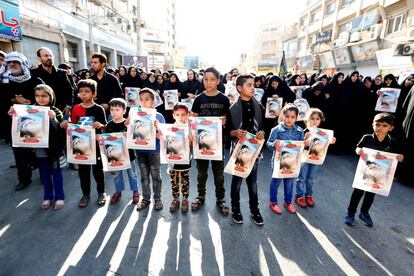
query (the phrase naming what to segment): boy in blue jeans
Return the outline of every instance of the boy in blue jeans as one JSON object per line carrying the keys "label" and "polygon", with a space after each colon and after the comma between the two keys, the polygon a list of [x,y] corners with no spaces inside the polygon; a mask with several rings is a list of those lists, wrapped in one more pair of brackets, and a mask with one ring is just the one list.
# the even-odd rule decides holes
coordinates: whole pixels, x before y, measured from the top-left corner
{"label": "boy in blue jeans", "polygon": [[[123,117],[126,112],[127,105],[125,100],[121,98],[114,98],[109,102],[109,106],[110,112],[112,119],[106,126],[105,133],[126,132],[127,128],[126,123],[125,125],[126,119]],[[139,201],[138,183],[136,171],[136,165],[135,160],[136,158],[134,150],[129,150],[129,154],[130,158],[131,168],[126,170],[128,177],[131,191],[133,192],[132,200],[133,204],[137,204]],[[122,192],[125,188],[123,174],[124,170],[114,172],[115,174],[114,183],[116,192],[113,195],[111,199],[111,204],[117,203],[122,195]]]}

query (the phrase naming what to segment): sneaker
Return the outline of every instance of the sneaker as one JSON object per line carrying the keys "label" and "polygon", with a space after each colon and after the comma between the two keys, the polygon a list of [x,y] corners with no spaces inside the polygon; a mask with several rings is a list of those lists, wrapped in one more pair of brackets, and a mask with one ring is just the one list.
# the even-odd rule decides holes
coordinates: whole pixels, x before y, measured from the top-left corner
{"label": "sneaker", "polygon": [[314,207],[315,203],[313,199],[312,195],[307,195],[306,198],[306,204],[310,207]]}
{"label": "sneaker", "polygon": [[140,193],[135,191],[136,192],[133,192],[132,202],[134,205],[138,204],[140,197]]}
{"label": "sneaker", "polygon": [[242,215],[239,210],[235,210],[237,211],[232,212],[232,218],[234,222],[238,224],[242,224],[243,223],[243,219]]}
{"label": "sneaker", "polygon": [[273,212],[277,214],[281,214],[282,212],[282,210],[281,209],[277,203],[269,203],[269,207]]}
{"label": "sneaker", "polygon": [[122,195],[122,193],[120,192],[116,192],[112,195],[111,199],[110,204],[113,204],[117,203]]}
{"label": "sneaker", "polygon": [[251,217],[256,225],[260,226],[264,225],[264,221],[258,209],[257,211],[250,213]]}
{"label": "sneaker", "polygon": [[216,203],[216,205],[220,212],[224,215],[228,215],[229,211],[229,207],[226,204],[224,200],[217,200]]}
{"label": "sneaker", "polygon": [[79,202],[78,206],[81,208],[83,208],[87,206],[90,200],[90,196],[83,195]]}
{"label": "sneaker", "polygon": [[359,217],[365,225],[371,227],[373,226],[373,222],[369,214],[367,213],[361,213],[360,212]]}
{"label": "sneaker", "polygon": [[173,201],[171,203],[170,208],[170,212],[176,212],[177,210],[180,206],[180,200],[178,199],[173,199]]}
{"label": "sneaker", "polygon": [[353,215],[347,214],[349,215],[345,216],[344,221],[344,223],[350,226],[354,226],[355,222],[355,216]]}
{"label": "sneaker", "polygon": [[296,213],[296,209],[293,204],[289,203],[286,203],[285,201],[284,205],[287,210],[291,213],[293,214]]}
{"label": "sneaker", "polygon": [[187,213],[189,208],[189,203],[188,199],[184,199],[182,200],[181,209],[181,213]]}
{"label": "sneaker", "polygon": [[297,196],[295,200],[295,203],[302,208],[306,208],[306,205],[305,200],[303,196]]}

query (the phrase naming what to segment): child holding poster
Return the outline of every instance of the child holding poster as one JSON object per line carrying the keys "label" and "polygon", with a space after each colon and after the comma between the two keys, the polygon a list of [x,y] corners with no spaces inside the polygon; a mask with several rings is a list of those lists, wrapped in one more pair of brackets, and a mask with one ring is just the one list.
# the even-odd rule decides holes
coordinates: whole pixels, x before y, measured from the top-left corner
{"label": "child holding poster", "polygon": [[[226,129],[232,139],[232,147],[233,151],[236,144],[239,139],[244,139],[247,132],[255,134],[255,139],[260,140],[264,139],[265,134],[262,128],[262,123],[264,119],[264,109],[258,101],[254,97],[254,77],[248,73],[244,75],[239,75],[236,80],[236,87],[240,95],[239,99],[231,106],[229,115],[230,115],[226,123]],[[253,220],[256,225],[263,225],[264,223],[258,207],[257,182],[257,175],[258,161],[256,161],[253,166],[251,171],[246,180],[249,196],[249,200],[250,214]],[[243,178],[233,175],[232,179],[231,190],[232,217],[234,222],[239,224],[243,223],[243,218],[240,209],[240,189]],[[251,157],[248,150],[244,152],[245,157],[239,156],[240,160],[250,161]]]}
{"label": "child holding poster", "polygon": [[[104,108],[100,105],[96,104],[93,99],[97,97],[97,82],[91,79],[84,80],[81,80],[78,84],[79,97],[82,103],[75,105],[73,108],[71,116],[71,123],[76,124],[82,122],[86,125],[90,125],[95,129],[97,134],[100,134],[105,127],[106,123],[106,118]],[[79,164],[79,168],[78,172],[83,195],[78,205],[81,209],[87,206],[90,200],[90,192],[91,180],[90,171],[92,166],[93,175],[97,185],[98,198],[97,202],[100,206],[104,205],[106,201],[104,176],[101,158],[98,150],[97,149],[96,160],[96,164],[92,165],[84,165]],[[64,129],[68,127],[68,121],[64,120],[61,125]],[[96,141],[96,148],[100,148],[99,147]]]}
{"label": "child holding poster", "polygon": [[[312,207],[316,204],[313,199],[313,180],[319,167],[315,164],[304,162],[301,167],[300,173],[296,183],[296,196],[295,200],[296,204],[303,208],[306,208],[306,206]],[[305,130],[305,136],[307,140],[312,138],[309,131],[309,128],[318,128],[321,123],[325,121],[325,117],[323,113],[320,109],[312,108],[306,113],[304,121],[307,127]],[[325,145],[320,141],[314,139],[314,141],[309,141],[310,147],[304,149],[309,152],[309,155],[324,150],[319,148]],[[334,144],[336,140],[334,136],[329,143]],[[305,185],[305,191],[302,190]]]}
{"label": "child holding poster", "polygon": [[[220,83],[220,74],[215,68],[211,67],[205,70],[204,73],[203,83],[205,88],[205,91],[197,96],[194,101],[192,108],[193,116],[195,117],[199,116],[206,117],[221,117],[223,126],[226,122],[226,115],[229,109],[230,105],[229,99],[223,94],[217,91],[217,87]],[[225,204],[224,171],[224,160],[211,160],[214,177],[214,181],[216,189],[216,204],[222,214],[227,215],[229,211],[229,207]],[[191,203],[192,210],[196,210],[203,206],[205,201],[207,174],[210,160],[205,160],[197,159],[197,177],[198,197]]]}
{"label": "child holding poster", "polygon": [[[356,150],[356,155],[362,155],[364,154],[362,150],[363,147],[386,152],[399,153],[401,152],[396,140],[391,137],[389,133],[394,127],[394,122],[395,118],[392,114],[386,113],[379,113],[374,117],[373,126],[374,133],[364,135],[358,144]],[[355,188],[353,191],[348,208],[348,213],[344,219],[344,223],[351,226],[355,225],[355,215],[359,203],[362,197],[364,196],[363,202],[360,211],[359,217],[366,226],[373,226],[373,222],[369,214],[369,210],[374,200],[375,194],[367,191],[360,190]],[[399,162],[403,161],[404,156],[400,154],[396,157]]]}
{"label": "child holding poster", "polygon": [[[157,129],[156,150],[136,150],[141,175],[142,193],[143,198],[137,205],[137,211],[145,209],[151,204],[151,199],[150,176],[152,177],[153,191],[155,204],[154,206],[155,210],[163,210],[163,205],[161,199],[162,180],[160,174],[160,143]],[[153,109],[155,105],[155,94],[156,92],[148,88],[142,88],[139,93],[140,106],[143,108]],[[163,115],[157,112],[155,121],[154,124],[158,129],[158,123],[166,123]]]}
{"label": "child holding poster", "polygon": [[[282,109],[281,114],[279,117],[279,124],[271,130],[270,136],[267,142],[267,147],[274,151],[273,157],[273,161],[275,157],[276,148],[280,146],[279,140],[296,141],[304,141],[304,132],[302,128],[298,127],[295,123],[299,112],[298,107],[292,104],[287,104]],[[284,207],[291,213],[296,213],[296,208],[291,204],[293,185],[295,178],[272,178],[270,185],[270,197],[269,208],[277,214],[281,214],[282,211],[278,204],[277,197],[279,185],[283,180],[284,184]]]}
{"label": "child holding poster", "polygon": [[[182,213],[188,213],[189,204],[188,200],[190,183],[189,173],[191,166],[191,160],[189,164],[174,164],[169,171],[171,179],[172,190],[173,200],[170,206],[170,212],[176,212],[180,205],[180,190],[182,195],[181,210]],[[173,117],[175,121],[175,124],[189,124],[189,110],[185,104],[176,104],[173,109]],[[174,152],[177,150],[175,146],[183,146],[183,143],[179,143],[182,145],[176,145],[168,144],[167,147],[172,147]]]}
{"label": "child holding poster", "polygon": [[[140,195],[138,191],[138,181],[136,171],[136,165],[135,161],[136,157],[134,151],[130,149],[129,151],[129,155],[131,167],[130,169],[118,171],[115,174],[114,183],[116,192],[112,195],[111,200],[111,204],[117,203],[122,195],[122,191],[124,190],[125,186],[123,175],[126,170],[126,174],[127,172],[130,188],[132,192],[132,203],[136,205],[139,201]],[[123,117],[126,112],[127,102],[121,98],[114,98],[109,102],[109,106],[112,119],[105,127],[105,133],[113,133],[126,132],[127,128],[126,123],[125,125],[126,119]]]}
{"label": "child holding poster", "polygon": [[34,92],[36,105],[51,107],[48,112],[49,118],[49,143],[48,148],[40,148],[36,149],[36,156],[38,160],[40,177],[44,190],[44,194],[43,201],[40,207],[45,210],[50,208],[54,201],[54,210],[58,210],[64,208],[64,200],[65,198],[63,186],[63,175],[60,166],[59,158],[63,156],[64,142],[64,131],[58,126],[63,120],[63,115],[61,111],[54,106],[56,98],[54,92],[50,86],[43,84],[35,86]]}

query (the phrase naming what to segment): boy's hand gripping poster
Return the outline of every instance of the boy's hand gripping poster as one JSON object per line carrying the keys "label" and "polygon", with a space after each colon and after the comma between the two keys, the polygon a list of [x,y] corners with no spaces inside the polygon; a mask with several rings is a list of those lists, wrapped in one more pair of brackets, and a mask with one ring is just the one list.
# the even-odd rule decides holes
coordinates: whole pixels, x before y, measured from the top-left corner
{"label": "boy's hand gripping poster", "polygon": [[294,106],[295,104],[299,111],[297,118],[297,121],[303,121],[307,112],[310,108],[309,104],[307,100],[303,98],[299,98],[301,99],[296,99],[294,102]]}
{"label": "boy's hand gripping poster", "polygon": [[274,165],[273,171],[272,178],[294,178],[298,177],[300,171],[302,155],[304,147],[304,141],[293,141],[279,140],[279,144],[276,148],[276,151],[273,163]]}
{"label": "boy's hand gripping poster", "polygon": [[16,104],[12,106],[14,110],[12,122],[12,143],[13,147],[42,148],[49,148],[49,114],[48,116],[49,107],[42,106],[22,105]]}
{"label": "boy's hand gripping poster", "polygon": [[190,155],[189,132],[189,126],[186,124],[160,124],[161,132],[162,136],[161,141],[161,150],[160,155],[161,159],[161,163],[166,164],[190,164]]}
{"label": "boy's hand gripping poster", "polygon": [[264,139],[260,140],[256,139],[254,134],[246,133],[245,137],[239,140],[236,146],[233,151],[231,156],[223,172],[243,178],[247,178],[249,176],[264,143]]}
{"label": "boy's hand gripping poster", "polygon": [[131,149],[146,150],[156,150],[156,128],[154,124],[156,116],[156,110],[136,107],[132,107],[130,110],[129,115],[130,120],[127,129],[127,147]]}
{"label": "boy's hand gripping poster", "polygon": [[283,102],[283,98],[279,97],[278,99],[272,98],[274,97],[271,97],[267,98],[265,113],[265,118],[277,118],[282,108]]}
{"label": "boy's hand gripping poster", "polygon": [[178,103],[178,90],[165,90],[163,96],[164,94],[164,98],[165,110],[173,110],[174,106]]}
{"label": "boy's hand gripping poster", "polygon": [[398,102],[398,99],[401,89],[395,88],[380,88],[378,92],[379,95],[377,101],[375,109],[377,111],[384,112],[388,112],[395,113],[396,111],[397,106]]}
{"label": "boy's hand gripping poster", "polygon": [[75,124],[69,124],[67,130],[67,162],[75,164],[87,164],[91,165],[96,164],[96,140],[95,129],[91,126],[87,126]]}
{"label": "boy's hand gripping poster", "polygon": [[360,157],[356,171],[352,187],[358,189],[378,194],[384,196],[388,196],[390,192],[398,161],[397,160],[397,154],[394,154],[371,149],[367,148],[363,148]]}
{"label": "boy's hand gripping poster", "polygon": [[98,134],[98,142],[100,150],[103,168],[104,171],[116,171],[130,169],[131,167],[130,161],[129,152],[126,146],[126,140],[125,133],[109,133],[105,134]]}
{"label": "boy's hand gripping poster", "polygon": [[304,162],[317,165],[321,165],[323,164],[327,154],[328,148],[333,138],[333,131],[325,129],[317,128],[309,128],[311,134],[309,138],[310,142],[309,149],[304,151],[303,158]]}
{"label": "boy's hand gripping poster", "polygon": [[220,117],[194,117],[192,120],[192,128],[194,132],[193,147],[193,153],[195,159],[213,160],[223,160],[222,137],[222,121]]}
{"label": "boy's hand gripping poster", "polygon": [[140,88],[130,87],[126,87],[125,90],[125,95],[126,101],[129,107],[138,107],[139,105],[139,94]]}

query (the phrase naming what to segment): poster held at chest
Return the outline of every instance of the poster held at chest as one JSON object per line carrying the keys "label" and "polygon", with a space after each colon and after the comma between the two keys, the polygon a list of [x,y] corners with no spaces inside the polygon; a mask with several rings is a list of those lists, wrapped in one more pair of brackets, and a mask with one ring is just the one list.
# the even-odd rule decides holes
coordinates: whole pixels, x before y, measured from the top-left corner
{"label": "poster held at chest", "polygon": [[84,126],[76,124],[69,124],[67,128],[67,162],[75,164],[87,164],[91,165],[96,164],[96,140],[95,129],[90,126]]}
{"label": "poster held at chest", "polygon": [[162,136],[161,141],[161,150],[160,154],[161,159],[161,163],[166,164],[190,164],[190,155],[189,132],[189,126],[186,124],[162,124],[160,125]]}
{"label": "poster held at chest", "polygon": [[303,154],[303,162],[316,165],[321,165],[323,164],[327,154],[328,148],[333,138],[333,131],[325,129],[317,128],[309,128],[311,134],[310,139],[311,143],[308,150],[305,150]]}
{"label": "poster held at chest", "polygon": [[131,167],[130,161],[129,152],[126,146],[126,140],[125,133],[109,133],[105,134],[98,134],[98,142],[100,150],[103,168],[104,171],[116,171],[130,169]]}
{"label": "poster held at chest", "polygon": [[48,112],[50,107],[40,106],[24,105],[16,104],[12,106],[14,110],[12,121],[12,143],[13,147],[42,148],[49,148],[49,127],[50,122]]}
{"label": "poster held at chest", "polygon": [[125,96],[127,103],[129,107],[135,107],[139,106],[139,94],[140,88],[132,87],[126,87],[125,90]]}
{"label": "poster held at chest", "polygon": [[378,194],[384,196],[388,196],[392,186],[393,180],[397,165],[397,154],[389,153],[362,147],[362,153],[359,160],[356,171],[352,187],[358,189]]}
{"label": "poster held at chest", "polygon": [[398,100],[401,89],[393,88],[381,88],[378,92],[379,94],[376,105],[375,110],[377,111],[384,112],[388,112],[395,113],[397,108]]}
{"label": "poster held at chest", "polygon": [[304,141],[293,141],[279,140],[280,142],[279,146],[277,147],[273,163],[274,167],[272,177],[275,178],[294,178],[298,177],[300,171],[301,165],[302,155],[304,147]]}
{"label": "poster held at chest", "polygon": [[238,99],[240,95],[236,88],[236,86],[231,83],[229,83],[225,85],[225,95],[228,97],[230,104],[231,105],[238,100]]}
{"label": "poster held at chest", "polygon": [[265,118],[277,118],[282,108],[283,102],[283,98],[274,99],[273,97],[268,97],[270,98],[267,98],[265,114]]}
{"label": "poster held at chest", "polygon": [[264,90],[261,88],[255,88],[254,91],[254,96],[256,100],[260,103],[261,103],[261,100],[264,94]]}
{"label": "poster held at chest", "polygon": [[302,95],[304,91],[310,87],[309,85],[304,85],[300,86],[289,86],[290,89],[295,93],[296,97],[296,99],[298,99],[302,98]]}
{"label": "poster held at chest", "polygon": [[245,137],[239,140],[236,146],[233,151],[231,156],[223,172],[243,178],[247,178],[250,174],[258,156],[264,143],[264,139],[259,140],[255,138],[255,135],[250,133],[246,133]]}
{"label": "poster held at chest", "polygon": [[297,120],[298,121],[303,121],[307,112],[310,108],[309,104],[307,100],[303,98],[299,99],[296,99],[294,102],[294,106],[295,104],[299,111],[298,115]]}
{"label": "poster held at chest", "polygon": [[131,149],[150,150],[156,150],[156,129],[154,123],[156,116],[156,110],[136,107],[132,107],[129,113],[130,121],[127,127],[127,147]]}
{"label": "poster held at chest", "polygon": [[187,99],[183,99],[180,101],[181,103],[186,105],[189,111],[193,110],[192,109],[193,103],[194,103],[194,99],[186,98]]}
{"label": "poster held at chest", "polygon": [[178,102],[178,90],[165,90],[164,93],[164,98],[165,110],[173,110],[173,108]]}
{"label": "poster held at chest", "polygon": [[223,160],[222,137],[222,122],[220,117],[194,117],[192,123],[193,123],[192,128],[194,132],[193,135],[193,151],[195,159],[214,160]]}

